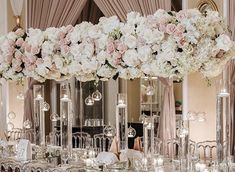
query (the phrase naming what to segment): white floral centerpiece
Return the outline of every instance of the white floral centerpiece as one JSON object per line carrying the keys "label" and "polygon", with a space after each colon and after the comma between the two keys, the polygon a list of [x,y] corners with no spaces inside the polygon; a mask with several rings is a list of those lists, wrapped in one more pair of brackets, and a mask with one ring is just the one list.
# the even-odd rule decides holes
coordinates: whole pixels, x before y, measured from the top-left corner
{"label": "white floral centerpiece", "polygon": [[76,25],[75,27],[69,26],[58,28],[49,28],[44,31],[37,29],[29,29],[27,33],[22,30],[18,30],[10,33],[4,36],[0,37],[0,71],[1,77],[10,80],[15,80],[25,77],[31,77],[42,82],[47,79],[64,80],[74,76],[81,81],[98,80],[106,80],[119,77],[127,79],[132,79],[144,76],[150,76],[173,77],[181,78],[186,74],[193,72],[200,72],[206,77],[213,77],[218,75],[228,61],[234,54],[234,44],[227,34],[227,26],[221,16],[216,11],[207,11],[204,15],[195,9],[188,10],[184,10],[177,12],[169,12],[159,9],[155,14],[145,17],[135,12],[127,13],[127,21],[124,23],[120,22],[116,15],[108,18],[102,17],[97,25],[86,22]]}

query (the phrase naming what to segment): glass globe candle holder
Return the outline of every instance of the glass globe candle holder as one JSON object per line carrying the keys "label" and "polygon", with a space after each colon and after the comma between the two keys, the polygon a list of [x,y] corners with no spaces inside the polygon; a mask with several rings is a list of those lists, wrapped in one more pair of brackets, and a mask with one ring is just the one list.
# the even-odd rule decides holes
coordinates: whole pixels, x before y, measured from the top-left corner
{"label": "glass globe candle holder", "polygon": [[35,144],[38,145],[45,145],[45,114],[43,110],[44,96],[44,86],[42,85],[35,85],[33,86],[34,104],[34,126],[35,140]]}
{"label": "glass globe candle holder", "polygon": [[136,131],[130,124],[130,127],[128,129],[128,138],[134,138],[136,135]]}
{"label": "glass globe candle holder", "polygon": [[108,137],[114,137],[116,133],[116,131],[115,127],[110,124],[106,126],[105,127],[103,130],[104,135]]}
{"label": "glass globe candle holder", "polygon": [[92,93],[92,99],[95,101],[100,101],[102,99],[102,95],[99,91],[98,88],[96,91]]}
{"label": "glass globe candle holder", "polygon": [[69,156],[73,157],[72,156],[72,117],[73,119],[72,110],[71,91],[70,83],[66,82],[64,83],[62,83],[60,87],[60,125],[61,143],[61,148],[64,149],[68,150]]}
{"label": "glass globe candle holder", "polygon": [[94,100],[90,94],[85,100],[85,104],[88,106],[90,106],[94,105]]}
{"label": "glass globe candle holder", "polygon": [[118,141],[119,150],[123,149],[127,149],[128,147],[128,133],[127,110],[127,95],[125,94],[118,94],[117,97],[116,114],[116,127],[117,133],[116,133]]}

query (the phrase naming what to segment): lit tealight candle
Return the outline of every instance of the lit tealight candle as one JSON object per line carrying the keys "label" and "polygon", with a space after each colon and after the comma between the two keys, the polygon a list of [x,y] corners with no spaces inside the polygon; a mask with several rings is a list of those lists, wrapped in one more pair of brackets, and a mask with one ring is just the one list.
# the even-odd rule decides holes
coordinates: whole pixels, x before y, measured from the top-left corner
{"label": "lit tealight candle", "polygon": [[119,101],[118,99],[118,107],[125,107],[126,105],[124,100],[120,99]]}
{"label": "lit tealight candle", "polygon": [[36,96],[36,100],[42,100],[43,98],[41,94],[39,94]]}
{"label": "lit tealight candle", "polygon": [[156,167],[163,166],[163,162],[164,162],[163,158],[159,157],[158,158],[154,158],[154,166]]}
{"label": "lit tealight candle", "polygon": [[200,163],[196,163],[195,166],[196,171],[199,172],[204,172],[206,169],[206,164]]}

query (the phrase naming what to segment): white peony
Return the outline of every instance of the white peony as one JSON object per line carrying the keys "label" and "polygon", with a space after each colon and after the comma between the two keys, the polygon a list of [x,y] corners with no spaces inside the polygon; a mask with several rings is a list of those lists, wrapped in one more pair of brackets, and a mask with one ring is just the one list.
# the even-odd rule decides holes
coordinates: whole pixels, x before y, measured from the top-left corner
{"label": "white peony", "polygon": [[114,70],[107,65],[103,65],[98,69],[97,74],[99,76],[105,78],[111,78],[114,74]]}
{"label": "white peony", "polygon": [[9,39],[15,41],[17,38],[17,34],[16,36],[15,32],[9,32],[7,35],[7,39]]}
{"label": "white peony", "polygon": [[221,35],[217,38],[216,39],[216,44],[217,48],[221,49],[222,50],[227,51],[231,49],[233,45],[232,41],[231,40],[228,35],[223,34]]}
{"label": "white peony", "polygon": [[137,44],[137,40],[135,36],[131,35],[126,36],[122,37],[124,38],[124,43],[130,48],[136,48]]}
{"label": "white peony", "polygon": [[130,50],[127,50],[123,56],[123,60],[126,65],[133,67],[135,67],[140,64],[139,57],[137,56],[139,56],[136,50],[132,49],[128,49]]}
{"label": "white peony", "polygon": [[110,59],[111,57],[112,56],[105,51],[102,51],[98,53],[97,56],[97,61],[101,64],[105,64],[106,59]]}
{"label": "white peony", "polygon": [[44,38],[43,31],[42,31],[39,29],[34,29],[30,28],[28,32],[28,37],[26,38],[26,42],[34,47],[40,47],[42,44],[44,40]]}
{"label": "white peony", "polygon": [[58,33],[59,33],[61,28],[50,27],[48,28],[44,31],[44,37],[53,42],[56,42],[58,39]]}
{"label": "white peony", "polygon": [[112,32],[116,29],[120,28],[121,23],[118,18],[117,16],[113,16],[108,18],[104,17],[101,17],[99,20],[99,24],[97,25],[101,25],[100,26],[103,30],[103,32],[107,34]]}
{"label": "white peony", "polygon": [[138,52],[139,56],[138,55],[139,59],[143,62],[146,62],[150,59],[152,55],[152,51],[150,47],[146,45],[138,48]]}

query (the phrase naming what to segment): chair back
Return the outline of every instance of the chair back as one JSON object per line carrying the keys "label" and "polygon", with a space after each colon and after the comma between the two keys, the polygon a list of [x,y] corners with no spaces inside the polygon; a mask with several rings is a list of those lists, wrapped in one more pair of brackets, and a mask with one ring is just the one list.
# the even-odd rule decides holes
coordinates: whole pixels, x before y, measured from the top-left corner
{"label": "chair back", "polygon": [[107,136],[103,133],[99,134],[95,134],[94,137],[94,148],[95,148],[99,151],[97,152],[109,151],[113,138],[114,137],[109,137]]}
{"label": "chair back", "polygon": [[85,148],[90,147],[93,143],[92,139],[91,138],[90,134],[89,134],[85,132],[75,132],[77,133],[73,133],[72,135],[74,146],[72,147],[77,148]]}

